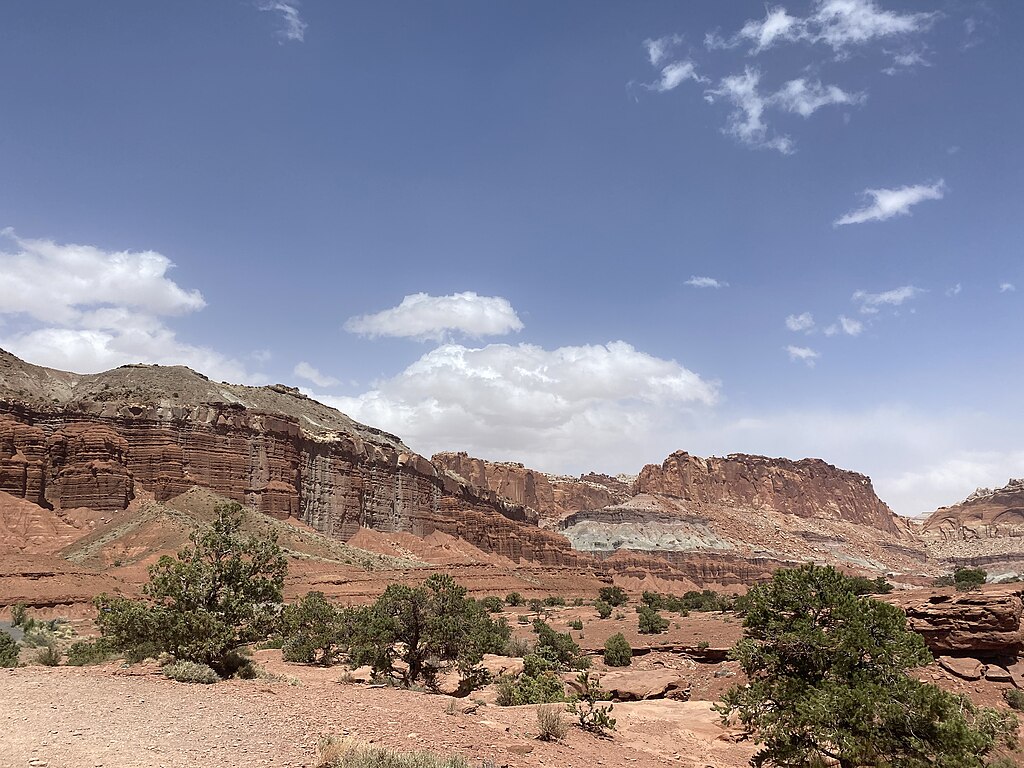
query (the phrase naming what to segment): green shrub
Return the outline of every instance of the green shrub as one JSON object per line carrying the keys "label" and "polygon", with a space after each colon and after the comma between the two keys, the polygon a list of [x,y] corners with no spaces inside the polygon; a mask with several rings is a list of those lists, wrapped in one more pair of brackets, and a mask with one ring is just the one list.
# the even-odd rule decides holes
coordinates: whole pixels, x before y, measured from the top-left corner
{"label": "green shrub", "polygon": [[268,637],[276,619],[287,563],[273,535],[268,538],[241,537],[242,511],[238,504],[219,507],[217,519],[208,527],[192,533],[190,546],[180,551],[176,558],[165,556],[149,569],[150,581],[142,588],[146,599],[137,601],[102,594],[94,601],[99,611],[97,623],[103,636],[113,648],[124,652],[129,660],[166,651],[180,660],[206,664],[222,674],[230,674],[226,663],[238,647]]}
{"label": "green shrub", "polygon": [[612,612],[612,606],[608,603],[602,600],[596,600],[594,606],[597,611],[599,618],[606,619],[610,617]]}
{"label": "green shrub", "polygon": [[562,716],[562,708],[550,706],[540,706],[537,710],[538,732],[537,739],[545,741],[559,741],[567,735],[568,727]]}
{"label": "green shrub", "polygon": [[504,607],[504,603],[500,597],[491,595],[493,596],[485,596],[480,602],[487,611],[491,613],[497,613],[502,611]]}
{"label": "green shrub", "polygon": [[187,683],[210,684],[218,682],[220,677],[216,671],[207,665],[188,661],[177,661],[163,667],[163,674],[168,678],[180,682]]}
{"label": "green shrub", "polygon": [[586,603],[582,597],[577,597],[573,599],[572,604],[575,607],[579,607],[584,605]]}
{"label": "green shrub", "polygon": [[888,594],[892,592],[895,587],[880,575],[873,580],[863,576],[852,576],[851,579],[851,585],[855,595]]}
{"label": "green shrub", "polygon": [[658,634],[668,630],[669,622],[665,619],[656,611],[645,606],[638,611],[639,615],[639,634]]}
{"label": "green shrub", "polygon": [[599,599],[614,607],[624,605],[628,600],[628,594],[620,587],[614,586],[600,588],[599,593]]}
{"label": "green shrub", "polygon": [[591,678],[588,672],[584,671],[577,676],[577,682],[583,691],[566,707],[577,719],[578,725],[583,729],[604,736],[610,730],[614,730],[617,722],[610,715],[613,709],[612,703],[605,706],[596,703],[607,699],[607,695],[601,688],[597,680]]}
{"label": "green shrub", "polygon": [[531,612],[536,613],[541,613],[544,609],[545,606],[543,600],[536,598],[528,600],[528,607]]}
{"label": "green shrub", "polygon": [[1003,697],[1010,708],[1019,711],[1024,711],[1024,691],[1014,688],[1006,689],[1002,692]]}
{"label": "green shrub", "polygon": [[534,621],[534,630],[538,635],[536,648],[537,654],[544,658],[558,668],[564,669],[574,666],[582,652],[579,646],[568,633],[559,633],[543,621],[538,619]]}
{"label": "green shrub", "polygon": [[517,618],[517,623],[524,625],[530,624],[532,622],[527,615],[519,615]]}
{"label": "green shrub", "polygon": [[285,661],[329,666],[333,664],[345,641],[343,622],[343,612],[328,602],[323,593],[310,591],[297,603],[286,606],[282,612],[280,623],[282,642],[282,657]]}
{"label": "green shrub", "polygon": [[632,653],[632,647],[622,633],[617,633],[608,638],[604,646],[604,663],[609,666],[614,667],[622,667],[631,665]]}
{"label": "green shrub", "polygon": [[505,601],[509,606],[517,607],[523,605],[524,601],[523,597],[520,593],[516,592],[512,592],[506,596]]}
{"label": "green shrub", "polygon": [[985,755],[1001,741],[1008,741],[1018,726],[1012,715],[974,705],[969,699],[920,681],[909,672],[932,661],[921,636],[907,629],[905,613],[890,604],[855,594],[851,580],[834,568],[809,565],[774,572],[771,582],[751,589],[744,623],[745,635],[732,652],[750,682],[730,689],[717,709],[724,719],[736,718],[763,746],[751,761],[753,765],[808,765],[873,766],[982,768]]}
{"label": "green shrub", "polygon": [[115,652],[101,637],[91,641],[85,640],[76,641],[67,648],[67,664],[71,666],[81,666],[99,664],[111,659],[115,656]]}
{"label": "green shrub", "polygon": [[500,706],[516,706],[528,704],[540,704],[565,701],[564,685],[555,673],[553,665],[547,660],[533,653],[524,657],[524,672],[516,677],[505,677],[498,680],[496,703]]}
{"label": "green shrub", "polygon": [[570,628],[579,631],[583,630],[584,626],[582,620],[578,619],[573,619],[575,620],[570,621],[568,625]]}
{"label": "green shrub", "polygon": [[664,610],[677,613],[684,616],[691,611],[698,612],[722,612],[735,609],[736,595],[728,596],[708,589],[701,591],[688,591],[681,597],[646,591],[642,594],[642,604],[654,610]]}
{"label": "green shrub", "polygon": [[11,611],[11,622],[14,627],[19,627],[23,625],[26,619],[27,613],[27,607],[25,603],[20,602],[12,606]]}
{"label": "green shrub", "polygon": [[4,631],[0,631],[0,668],[12,668],[18,666],[19,656],[19,646],[12,636]]}
{"label": "green shrub", "polygon": [[529,654],[531,650],[530,644],[526,641],[517,637],[510,637],[505,647],[503,652],[505,656],[522,658]]}
{"label": "green shrub", "polygon": [[564,597],[558,596],[548,596],[543,599],[543,603],[545,606],[552,607],[556,606],[561,607],[566,605],[566,601]]}

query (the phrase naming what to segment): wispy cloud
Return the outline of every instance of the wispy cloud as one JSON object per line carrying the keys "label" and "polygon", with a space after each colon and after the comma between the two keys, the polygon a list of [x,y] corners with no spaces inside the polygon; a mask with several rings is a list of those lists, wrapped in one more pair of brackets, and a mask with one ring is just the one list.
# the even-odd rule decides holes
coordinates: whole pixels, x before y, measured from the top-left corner
{"label": "wispy cloud", "polygon": [[711,277],[703,276],[693,276],[688,280],[684,284],[698,288],[711,288],[718,289],[728,287],[728,283]]}
{"label": "wispy cloud", "polygon": [[684,41],[680,35],[670,35],[654,39],[646,39],[643,44],[647,51],[649,61],[652,66],[657,67],[661,65],[671,57],[670,52]]}
{"label": "wispy cloud", "polygon": [[818,0],[811,14],[805,17],[792,16],[781,6],[767,9],[764,19],[748,20],[738,32],[726,39],[711,33],[704,38],[708,49],[734,48],[748,44],[750,55],[756,55],[779,44],[800,42],[826,45],[839,57],[846,56],[850,48],[880,40],[905,38],[928,30],[940,16],[938,12],[899,13],[882,9],[872,0]]}
{"label": "wispy cloud", "polygon": [[646,89],[658,92],[669,92],[688,80],[704,83],[709,81],[697,73],[694,63],[689,60],[673,62],[665,66],[661,70],[659,79],[653,83],[643,84]]}
{"label": "wispy cloud", "polygon": [[321,387],[331,387],[338,384],[340,380],[324,374],[306,361],[301,361],[293,368],[293,374],[297,377],[313,383]]}
{"label": "wispy cloud", "polygon": [[840,333],[851,336],[857,336],[861,334],[864,328],[864,324],[861,321],[841,315],[836,322],[826,327],[824,332],[828,336],[834,336]]}
{"label": "wispy cloud", "polygon": [[931,62],[926,58],[924,49],[916,49],[899,52],[887,52],[892,58],[892,64],[882,70],[883,73],[892,76],[902,72],[906,72],[916,67],[927,67],[931,66]]}
{"label": "wispy cloud", "polygon": [[453,331],[474,338],[507,334],[522,329],[523,325],[509,301],[502,297],[481,296],[473,292],[463,292],[444,296],[433,296],[423,293],[405,296],[399,305],[376,313],[350,318],[344,325],[345,331],[371,337],[387,336],[440,341]]}
{"label": "wispy cloud", "polygon": [[785,324],[788,330],[795,332],[811,332],[815,327],[815,323],[813,316],[810,312],[804,312],[798,315],[790,315],[786,317]]}
{"label": "wispy cloud", "polygon": [[956,283],[955,285],[946,290],[946,296],[951,297],[958,295],[962,292],[962,287],[961,283]]}
{"label": "wispy cloud", "polygon": [[834,222],[834,226],[863,223],[870,221],[883,221],[896,216],[909,214],[912,206],[927,200],[938,200],[943,198],[946,190],[945,182],[941,179],[933,184],[922,184],[891,189],[866,189],[862,195],[870,199],[870,203],[861,208],[850,212],[842,216]]}
{"label": "wispy cloud", "polygon": [[283,26],[278,32],[282,42],[288,41],[293,42],[303,42],[307,24],[302,20],[296,2],[284,2],[280,0],[261,0],[257,6],[260,11],[274,12],[281,15]]}
{"label": "wispy cloud", "polygon": [[802,361],[809,367],[814,367],[816,360],[820,357],[820,353],[808,347],[788,345],[785,350],[788,354],[791,361]]}
{"label": "wispy cloud", "polygon": [[878,293],[872,293],[862,290],[855,291],[851,299],[860,305],[860,312],[866,314],[873,314],[878,312],[882,306],[899,306],[925,292],[925,290],[912,285],[908,285]]}
{"label": "wispy cloud", "polygon": [[1011,283],[1007,282],[1002,282],[999,287],[999,292],[1002,293],[1012,292],[1016,291],[1015,285]]}

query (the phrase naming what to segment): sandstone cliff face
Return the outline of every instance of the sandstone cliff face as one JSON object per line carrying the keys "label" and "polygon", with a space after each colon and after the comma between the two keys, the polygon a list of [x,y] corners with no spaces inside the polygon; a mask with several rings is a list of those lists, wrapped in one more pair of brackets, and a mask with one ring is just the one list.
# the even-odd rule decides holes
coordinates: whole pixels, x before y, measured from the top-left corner
{"label": "sandstone cliff face", "polygon": [[875,494],[869,478],[861,474],[839,469],[819,459],[788,460],[736,454],[725,457],[700,458],[682,451],[671,454],[661,465],[646,465],[638,476],[634,489],[636,493],[657,494],[679,498],[698,506],[716,504],[807,517],[829,518],[866,526],[898,536],[907,535],[907,528],[899,524],[895,515]]}
{"label": "sandstone cliff face", "polygon": [[575,512],[591,509],[597,509],[625,501],[632,496],[631,484],[622,479],[595,473],[588,473],[577,478],[547,474],[524,467],[520,462],[493,462],[468,456],[465,452],[445,452],[436,454],[430,459],[436,466],[456,474],[473,486],[490,489],[499,496],[535,511],[543,525],[553,525]]}
{"label": "sandstone cliff face", "polygon": [[1021,625],[1024,604],[1020,585],[989,586],[980,591],[961,593],[951,589],[915,591],[906,595],[893,594],[886,599],[904,610],[908,618],[908,627],[923,636],[927,645],[935,652],[956,654],[969,653],[976,656],[992,656],[1017,657],[1024,649],[1024,632]]}
{"label": "sandstone cliff face", "polygon": [[125,509],[137,485],[164,501],[197,485],[276,517],[297,517],[319,531],[346,541],[362,526],[384,531],[406,531],[422,535],[438,531],[462,537],[486,551],[550,565],[572,565],[581,560],[562,536],[536,528],[536,513],[503,499],[490,490],[459,482],[407,448],[395,437],[353,421],[287,387],[255,388],[213,383],[186,368],[134,365],[90,377],[37,369],[0,354],[0,490],[39,503],[107,509]]}
{"label": "sandstone cliff face", "polygon": [[1011,479],[1006,486],[996,489],[979,489],[961,503],[936,510],[921,525],[921,535],[933,556],[946,561],[950,568],[961,566],[983,567],[993,576],[1024,574],[1024,479]]}

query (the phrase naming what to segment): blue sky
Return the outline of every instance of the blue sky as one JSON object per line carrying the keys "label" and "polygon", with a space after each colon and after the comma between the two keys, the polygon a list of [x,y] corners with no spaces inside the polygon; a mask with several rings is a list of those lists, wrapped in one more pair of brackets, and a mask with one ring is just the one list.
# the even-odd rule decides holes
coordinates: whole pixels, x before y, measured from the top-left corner
{"label": "blue sky", "polygon": [[35,363],[87,372],[135,361],[187,364],[220,380],[292,383],[362,420],[396,432],[422,454],[451,448],[558,472],[632,472],[678,448],[702,455],[738,452],[820,458],[872,475],[879,493],[901,513],[919,513],[1024,472],[1022,399],[1024,310],[1024,98],[1022,94],[1024,7],[1017,3],[824,0],[779,3],[409,2],[238,2],[8,2],[0,10],[0,345]]}

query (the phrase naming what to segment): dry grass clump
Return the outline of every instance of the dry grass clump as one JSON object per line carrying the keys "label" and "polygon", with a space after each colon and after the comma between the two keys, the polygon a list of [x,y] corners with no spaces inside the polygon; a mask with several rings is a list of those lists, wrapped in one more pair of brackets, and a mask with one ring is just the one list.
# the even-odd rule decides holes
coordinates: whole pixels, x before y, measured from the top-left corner
{"label": "dry grass clump", "polygon": [[568,731],[568,725],[563,718],[561,706],[542,706],[537,709],[538,733],[537,738],[544,741],[560,741],[565,737]]}
{"label": "dry grass clump", "polygon": [[440,757],[428,752],[403,752],[361,744],[351,738],[323,737],[318,744],[315,765],[319,768],[469,768],[467,761],[459,756]]}
{"label": "dry grass clump", "polygon": [[214,670],[207,665],[186,661],[177,661],[163,667],[163,674],[174,681],[189,683],[210,684],[218,682],[220,678]]}

